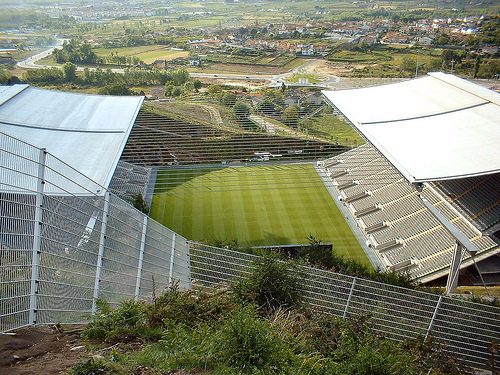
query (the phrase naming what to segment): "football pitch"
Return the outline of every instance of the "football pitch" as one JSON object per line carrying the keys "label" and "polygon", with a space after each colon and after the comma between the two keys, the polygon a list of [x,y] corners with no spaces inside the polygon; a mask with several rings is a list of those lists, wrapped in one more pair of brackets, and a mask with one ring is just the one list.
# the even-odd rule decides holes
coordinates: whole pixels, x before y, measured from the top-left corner
{"label": "football pitch", "polygon": [[308,243],[307,239],[310,234],[325,243],[332,242],[337,253],[357,260],[366,264],[370,263],[312,164],[291,164],[289,165],[257,166],[216,169],[199,169],[188,172],[181,170],[160,171],[157,178],[156,187],[151,209],[151,217],[190,240],[207,242],[236,240],[240,246],[252,246],[302,244]]}

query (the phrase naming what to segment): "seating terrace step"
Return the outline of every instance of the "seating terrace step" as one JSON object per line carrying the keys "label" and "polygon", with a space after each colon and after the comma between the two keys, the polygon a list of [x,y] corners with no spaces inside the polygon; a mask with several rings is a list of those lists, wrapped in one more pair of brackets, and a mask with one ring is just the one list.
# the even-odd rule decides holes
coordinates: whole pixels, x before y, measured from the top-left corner
{"label": "seating terrace step", "polygon": [[376,204],[371,206],[365,207],[366,208],[354,212],[355,217],[359,218],[366,215],[382,210],[382,206],[380,204]]}

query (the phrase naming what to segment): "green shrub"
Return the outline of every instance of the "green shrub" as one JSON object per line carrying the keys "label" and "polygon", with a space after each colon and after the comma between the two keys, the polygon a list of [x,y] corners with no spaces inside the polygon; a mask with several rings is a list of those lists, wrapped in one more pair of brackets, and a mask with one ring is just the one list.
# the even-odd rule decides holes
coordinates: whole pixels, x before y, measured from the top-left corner
{"label": "green shrub", "polygon": [[156,298],[154,304],[149,307],[147,312],[150,323],[153,327],[165,327],[165,323],[172,322],[176,324],[184,324],[187,326],[192,327],[203,322],[216,322],[234,309],[234,304],[226,295],[226,291],[224,290],[209,294],[202,291],[193,290],[179,291],[177,287],[173,287],[160,296]]}
{"label": "green shrub", "polygon": [[321,245],[321,241],[311,234],[309,234],[308,239],[310,246],[302,248],[298,250],[298,256],[312,264],[313,266],[330,270],[342,274],[360,277],[384,283],[414,289],[423,289],[422,285],[414,279],[407,272],[400,273],[392,271],[390,272],[379,269],[374,270],[370,267],[353,259],[350,259],[336,253],[334,249],[330,250]]}
{"label": "green shrub", "polygon": [[277,253],[271,253],[259,259],[254,263],[254,268],[252,272],[248,277],[237,282],[232,286],[232,290],[237,299],[246,302],[255,303],[265,312],[269,312],[278,309],[294,308],[300,306],[303,300],[303,293],[301,288],[302,282],[302,273],[296,263],[280,261]]}
{"label": "green shrub", "polygon": [[234,311],[231,317],[227,319],[223,327],[216,347],[219,354],[219,361],[233,369],[240,370],[244,373],[253,373],[257,370],[265,370],[265,374],[275,373],[279,373],[281,369],[288,364],[290,358],[286,348],[283,344],[273,332],[269,324],[260,319],[258,315],[254,309],[250,307],[245,307]]}
{"label": "green shrub", "polygon": [[142,301],[136,302],[133,300],[123,300],[117,309],[112,310],[107,303],[101,301],[98,306],[100,311],[86,327],[82,334],[83,338],[101,338],[112,341],[129,341],[137,338],[152,339],[161,337],[161,330],[155,327],[152,327],[149,323],[147,312],[147,305]]}
{"label": "green shrub", "polygon": [[110,374],[115,373],[108,366],[101,361],[96,361],[92,358],[91,358],[85,362],[75,365],[69,372],[70,375],[91,375]]}

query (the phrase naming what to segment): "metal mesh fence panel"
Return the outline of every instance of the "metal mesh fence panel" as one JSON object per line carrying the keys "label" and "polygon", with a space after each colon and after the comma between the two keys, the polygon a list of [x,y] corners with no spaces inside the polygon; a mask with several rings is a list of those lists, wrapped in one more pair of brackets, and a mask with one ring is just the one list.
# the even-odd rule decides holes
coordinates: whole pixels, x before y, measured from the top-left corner
{"label": "metal mesh fence panel", "polygon": [[460,299],[448,297],[443,297],[441,303],[436,312],[436,316],[431,329],[430,334],[445,345],[450,352],[455,354],[458,358],[476,367],[483,367],[491,357],[491,353],[488,350],[494,340],[498,341],[500,337],[500,309],[471,302]]}
{"label": "metal mesh fence panel", "polygon": [[[489,350],[493,340],[500,338],[500,309],[467,301],[394,286],[309,267],[303,267],[303,287],[306,301],[316,309],[337,316],[346,318],[364,315],[368,318],[374,329],[389,339],[400,341],[413,338],[432,339],[440,345],[452,356],[471,366],[478,368],[486,368],[487,362],[491,357]],[[191,272],[193,285],[206,289],[215,288],[245,276],[252,271],[257,256],[190,242]]]}
{"label": "metal mesh fence panel", "polygon": [[0,326],[1,330],[12,329],[29,324],[29,318],[31,287],[32,241],[33,243],[34,221],[38,167],[32,160],[38,160],[40,153],[38,149],[29,147],[24,143],[16,139],[3,136],[0,132]]}
{"label": "metal mesh fence panel", "polygon": [[124,299],[146,297],[154,291],[152,279],[156,279],[161,290],[175,282],[185,288],[189,287],[189,251],[186,239],[153,221],[120,199],[107,193],[105,189],[50,154],[0,132],[0,331],[12,330],[26,325],[50,323],[77,323],[86,321],[95,310],[96,298],[103,298],[113,305]]}
{"label": "metal mesh fence panel", "polygon": [[344,317],[346,309],[345,307],[348,303],[349,296],[353,288],[353,282],[355,282],[355,278],[326,271],[310,268],[304,268],[305,274],[304,290],[306,298],[311,305],[320,310],[334,315]]}
{"label": "metal mesh fence panel", "polygon": [[125,202],[113,196],[111,198],[107,226],[99,296],[108,301],[117,301],[134,296],[136,283],[139,254],[142,231],[143,215]]}
{"label": "metal mesh fence panel", "polygon": [[363,314],[369,316],[374,327],[388,338],[400,341],[409,338],[416,338],[418,335],[425,336],[433,314],[433,312],[439,297],[431,294],[424,294],[411,290],[396,287],[384,284],[372,282],[365,280],[361,280],[357,284],[352,296],[348,314],[358,315]]}
{"label": "metal mesh fence panel", "polygon": [[189,252],[187,240],[183,237],[153,220],[148,219],[147,232],[141,281],[140,296],[144,298],[149,298],[162,292],[172,285],[176,285],[181,289],[186,289],[190,288],[189,275],[190,277],[189,260]]}
{"label": "metal mesh fence panel", "polygon": [[68,322],[78,322],[91,312],[97,254],[99,239],[99,223],[97,218],[102,206],[102,199],[98,197],[45,196],[39,271],[39,279],[37,312],[37,323]]}
{"label": "metal mesh fence panel", "polygon": [[190,243],[191,275],[191,281],[192,285],[200,288],[211,288],[215,285],[226,284],[231,281],[243,277],[253,269],[253,263],[259,257],[249,254],[241,253],[227,249],[223,249],[197,243]]}

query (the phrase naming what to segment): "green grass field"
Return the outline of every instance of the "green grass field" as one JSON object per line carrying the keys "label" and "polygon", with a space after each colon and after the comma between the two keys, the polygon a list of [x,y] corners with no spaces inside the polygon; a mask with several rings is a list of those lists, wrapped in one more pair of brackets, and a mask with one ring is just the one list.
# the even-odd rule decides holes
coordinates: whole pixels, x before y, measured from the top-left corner
{"label": "green grass field", "polygon": [[157,189],[152,204],[151,217],[187,238],[195,241],[236,240],[240,246],[306,244],[310,233],[323,242],[332,242],[336,252],[369,265],[368,260],[314,167],[310,164],[291,165],[265,166],[199,170],[188,172],[184,170],[163,171],[158,174]]}

